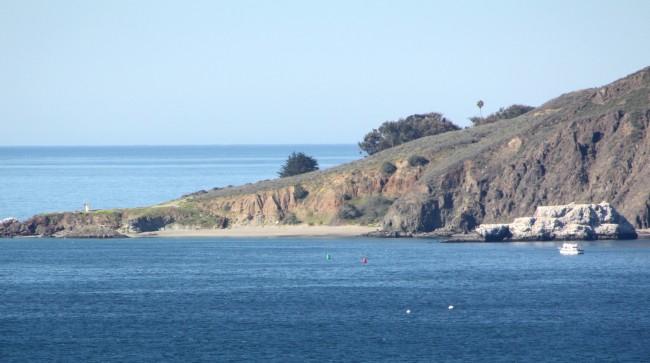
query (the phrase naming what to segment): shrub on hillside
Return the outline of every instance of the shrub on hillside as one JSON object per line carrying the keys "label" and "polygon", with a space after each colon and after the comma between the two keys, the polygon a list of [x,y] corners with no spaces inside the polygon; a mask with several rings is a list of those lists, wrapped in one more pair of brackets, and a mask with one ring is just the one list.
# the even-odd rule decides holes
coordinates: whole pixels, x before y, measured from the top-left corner
{"label": "shrub on hillside", "polygon": [[374,129],[364,137],[363,141],[359,143],[359,147],[370,155],[374,154],[378,152],[422,137],[429,136],[460,129],[459,127],[438,113],[410,115],[405,119],[401,119],[397,121],[392,121],[384,122],[378,129]]}
{"label": "shrub on hillside", "polygon": [[282,220],[283,225],[284,224],[291,225],[300,224],[301,222],[294,213],[287,213]]}
{"label": "shrub on hillside", "polygon": [[359,217],[363,214],[353,205],[349,204],[344,204],[341,208],[338,214],[338,216],[342,219],[354,219]]}
{"label": "shrub on hillside", "polygon": [[318,170],[318,165],[317,160],[301,152],[297,153],[293,152],[289,157],[278,173],[279,177],[286,177],[305,173],[313,171]]}
{"label": "shrub on hillside", "polygon": [[429,160],[421,156],[417,155],[413,155],[408,158],[408,162],[410,166],[414,167],[419,166],[423,166],[429,163]]}
{"label": "shrub on hillside", "polygon": [[293,195],[295,200],[300,200],[306,198],[309,193],[302,185],[298,184],[294,186],[294,188]]}
{"label": "shrub on hillside", "polygon": [[492,123],[504,119],[511,119],[517,117],[526,113],[534,109],[534,107],[525,105],[516,104],[510,106],[506,108],[501,108],[496,112],[485,117],[471,117],[470,119],[475,126]]}
{"label": "shrub on hillside", "polygon": [[357,198],[353,198],[343,205],[339,211],[338,216],[340,219],[347,220],[353,220],[357,223],[366,225],[380,222],[393,202],[393,200],[380,195],[374,195]]}
{"label": "shrub on hillside", "polygon": [[380,196],[369,196],[356,201],[355,205],[363,215],[356,220],[362,224],[368,224],[380,222],[393,202],[393,200]]}
{"label": "shrub on hillside", "polygon": [[396,172],[397,168],[393,163],[386,161],[381,166],[381,172],[385,175],[391,175]]}

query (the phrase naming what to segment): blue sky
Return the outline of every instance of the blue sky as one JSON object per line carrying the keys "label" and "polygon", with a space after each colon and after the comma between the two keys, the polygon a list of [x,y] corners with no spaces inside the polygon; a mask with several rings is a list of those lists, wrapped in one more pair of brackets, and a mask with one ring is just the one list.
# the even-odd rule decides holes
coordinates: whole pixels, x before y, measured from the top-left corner
{"label": "blue sky", "polygon": [[382,122],[417,113],[438,111],[464,127],[477,112],[475,101],[485,99],[487,113],[514,102],[536,105],[567,91],[605,84],[650,64],[650,1],[321,1],[1,1],[0,8],[0,145],[60,145],[353,143]]}

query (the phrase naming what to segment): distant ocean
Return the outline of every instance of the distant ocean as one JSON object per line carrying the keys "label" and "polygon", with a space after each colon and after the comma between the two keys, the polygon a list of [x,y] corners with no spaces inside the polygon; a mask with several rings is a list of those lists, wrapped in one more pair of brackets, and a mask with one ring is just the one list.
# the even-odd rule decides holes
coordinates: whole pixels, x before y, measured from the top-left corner
{"label": "distant ocean", "polygon": [[351,145],[247,145],[225,146],[132,146],[90,147],[0,147],[0,218],[13,217],[23,219],[42,212],[73,210],[80,210],[85,202],[89,202],[92,208],[114,208],[144,206],[157,203],[202,189],[243,184],[276,177],[279,168],[289,154],[294,151],[302,151],[317,158],[321,168],[327,168],[360,158],[358,146]]}

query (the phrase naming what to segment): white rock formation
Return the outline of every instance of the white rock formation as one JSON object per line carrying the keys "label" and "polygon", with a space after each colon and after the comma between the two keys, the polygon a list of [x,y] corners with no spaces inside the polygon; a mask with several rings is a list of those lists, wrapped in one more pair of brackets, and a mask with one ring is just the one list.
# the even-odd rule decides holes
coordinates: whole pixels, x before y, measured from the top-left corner
{"label": "white rock formation", "polygon": [[6,218],[0,219],[0,225],[4,225],[7,224],[7,225],[11,223],[18,222],[18,219],[17,219],[13,217],[10,217]]}
{"label": "white rock formation", "polygon": [[476,232],[486,241],[519,240],[523,241],[544,240],[583,240],[606,239],[633,239],[637,237],[634,227],[607,202],[603,202],[599,204],[574,204],[551,206],[538,206],[533,217],[516,218],[511,224],[484,224],[477,227]]}

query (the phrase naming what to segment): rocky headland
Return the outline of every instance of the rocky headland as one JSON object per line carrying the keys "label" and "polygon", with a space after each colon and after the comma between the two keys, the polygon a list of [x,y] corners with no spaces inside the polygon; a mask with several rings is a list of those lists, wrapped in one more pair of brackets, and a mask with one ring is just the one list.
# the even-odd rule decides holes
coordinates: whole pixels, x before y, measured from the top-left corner
{"label": "rocky headland", "polygon": [[[37,215],[24,221],[8,220],[0,223],[0,236],[107,237],[130,236],[159,231],[175,231],[218,230],[251,226],[340,226],[349,225],[374,226],[387,235],[400,236],[436,234],[471,233],[480,225],[502,223],[524,216],[534,216],[517,222],[510,233],[524,233],[546,230],[539,206],[564,206],[572,202],[587,204],[607,200],[634,228],[641,229],[650,227],[650,97],[650,68],[646,68],[607,85],[564,94],[518,117],[417,139],[374,154],[357,161],[325,170],[239,186],[201,191],[151,207],[79,212],[66,212]],[[592,226],[571,231],[552,233],[600,238],[610,232]],[[611,236],[626,236],[626,224]]]}

